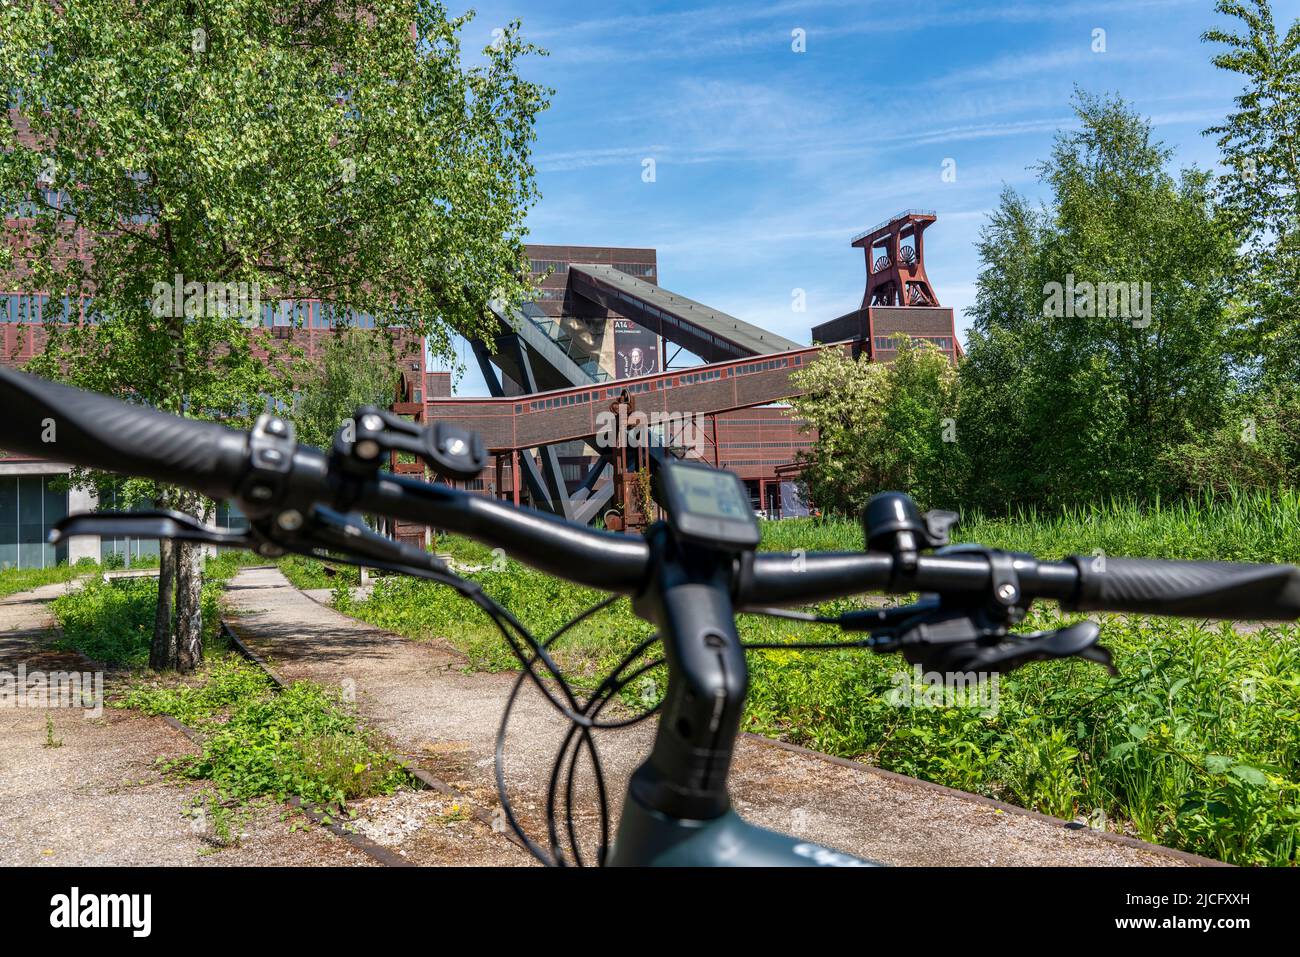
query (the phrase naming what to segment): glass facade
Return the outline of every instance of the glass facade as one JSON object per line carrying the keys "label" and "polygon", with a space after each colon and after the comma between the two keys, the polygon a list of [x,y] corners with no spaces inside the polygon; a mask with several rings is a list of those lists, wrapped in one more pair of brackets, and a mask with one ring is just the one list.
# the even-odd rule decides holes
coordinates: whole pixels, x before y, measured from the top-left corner
{"label": "glass facade", "polygon": [[65,476],[57,475],[0,475],[0,569],[49,567],[67,559],[67,545],[51,546],[45,542],[49,528],[68,514],[68,496]]}

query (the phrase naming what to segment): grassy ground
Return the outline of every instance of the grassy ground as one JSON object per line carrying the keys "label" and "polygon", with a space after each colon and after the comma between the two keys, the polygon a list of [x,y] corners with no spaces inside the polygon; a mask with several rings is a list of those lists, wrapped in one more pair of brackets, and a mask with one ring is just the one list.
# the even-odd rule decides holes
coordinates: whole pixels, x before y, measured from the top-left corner
{"label": "grassy ground", "polygon": [[0,572],[0,598],[19,592],[26,591],[50,584],[67,581],[76,576],[99,570],[92,564],[73,566],[63,563],[49,568],[31,569],[6,569]]}
{"label": "grassy ground", "polygon": [[[964,516],[953,540],[1030,553],[1045,559],[1058,559],[1070,554],[1091,555],[1099,550],[1113,556],[1271,562],[1300,562],[1300,491],[1283,491],[1271,494],[1237,494],[1216,502],[1159,503],[1144,508],[1123,503],[1045,513],[1021,512],[1002,517],[988,517],[975,513]],[[856,551],[863,549],[863,530],[857,521],[797,519],[764,523],[764,548],[777,551],[794,549]]]}
{"label": "grassy ground", "polygon": [[[1143,838],[1242,864],[1295,865],[1300,828],[1300,633],[1294,626],[1241,635],[1230,627],[1164,619],[1119,618],[1106,621],[1104,634],[1122,674],[1117,680],[1083,661],[1038,663],[998,680],[978,707],[940,706],[898,695],[907,667],[899,658],[860,652],[751,651],[752,686],[745,725],[752,730],[1066,818],[1081,817]],[[1052,557],[1073,553],[1271,561],[1296,559],[1300,548],[1300,497],[1289,495],[1140,510],[1125,506],[1071,513],[970,520],[960,539]],[[491,670],[515,667],[494,626],[446,588],[394,577],[379,581],[370,600],[354,603],[341,588],[335,595],[343,611],[414,639],[444,638],[469,655],[474,667]],[[472,576],[543,637],[601,596],[507,561],[493,566],[491,550],[461,539],[443,538],[437,547],[464,562],[488,566]],[[556,655],[581,685],[592,686],[650,629],[622,601],[561,638]],[[765,549],[859,550],[862,531],[851,522],[784,521],[765,525]],[[742,639],[749,641],[835,640],[834,630],[744,615],[739,622]],[[285,568],[294,582],[315,587],[326,578],[309,562]],[[660,673],[649,687],[630,689],[632,699],[654,700],[663,679]],[[1044,608],[1025,627],[1053,627],[1062,617]]]}
{"label": "grassy ground", "polygon": [[346,800],[390,792],[409,781],[405,770],[374,733],[362,725],[338,694],[313,683],[299,682],[279,693],[260,670],[229,651],[220,637],[219,597],[226,581],[241,567],[264,561],[249,552],[224,552],[206,561],[202,604],[205,632],[205,664],[191,676],[146,673],[158,588],[155,577],[102,579],[96,567],[76,568],[71,573],[95,572],[80,589],[57,598],[50,604],[63,632],[59,645],[114,667],[132,669],[129,687],[111,704],[152,714],[168,714],[203,734],[202,752],[165,767],[170,774],[210,782],[214,788],[193,811],[204,816],[213,834],[235,839],[248,802],[295,796],[341,813]]}
{"label": "grassy ground", "polygon": [[203,734],[202,752],[171,764],[167,770],[189,778],[209,781],[217,787],[221,806],[261,797],[285,798],[293,796],[340,811],[347,800],[390,792],[410,781],[407,773],[374,732],[364,726],[338,694],[311,682],[296,682],[279,692],[261,670],[231,653],[212,660],[192,684],[163,678],[144,679],[114,704],[152,714],[168,714]]}
{"label": "grassy ground", "polygon": [[[116,667],[144,667],[148,661],[158,594],[157,578],[151,577],[123,577],[104,581],[101,575],[92,575],[83,588],[59,597],[51,603],[51,609],[63,630],[56,646],[82,653],[92,660]],[[265,561],[250,552],[223,552],[205,561],[205,578],[202,595],[205,652],[218,652],[224,647],[220,636],[218,600],[225,583],[241,566]]]}

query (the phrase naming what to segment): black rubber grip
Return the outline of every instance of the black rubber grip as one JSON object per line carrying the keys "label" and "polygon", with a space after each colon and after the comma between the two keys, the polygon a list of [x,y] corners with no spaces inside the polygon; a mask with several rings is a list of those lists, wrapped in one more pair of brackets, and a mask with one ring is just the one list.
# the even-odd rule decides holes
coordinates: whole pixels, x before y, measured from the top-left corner
{"label": "black rubber grip", "polygon": [[1073,556],[1070,560],[1079,569],[1079,586],[1075,600],[1062,604],[1073,610],[1098,610],[1174,616],[1248,620],[1295,620],[1300,618],[1300,569],[1292,565],[1273,565]]}
{"label": "black rubber grip", "polygon": [[230,498],[247,465],[247,434],[213,423],[187,419],[52,382],[0,366],[0,449],[32,455],[43,459],[159,480],[195,489],[216,499]]}

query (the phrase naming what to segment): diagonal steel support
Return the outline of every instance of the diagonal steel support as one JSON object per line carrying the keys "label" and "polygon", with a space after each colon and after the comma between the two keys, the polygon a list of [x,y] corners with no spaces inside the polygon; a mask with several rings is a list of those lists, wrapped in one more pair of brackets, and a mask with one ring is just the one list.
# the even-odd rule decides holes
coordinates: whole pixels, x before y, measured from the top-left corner
{"label": "diagonal steel support", "polygon": [[[534,450],[522,450],[519,459],[522,476],[537,508],[573,520],[573,504],[567,492],[556,446],[542,446]],[[528,347],[517,334],[497,338],[498,347],[508,352],[521,376],[520,387],[527,393],[538,391]],[[504,397],[506,393],[504,385],[487,349],[482,343],[475,341],[473,345],[474,353],[493,397]],[[540,467],[534,456],[534,452],[540,460]]]}

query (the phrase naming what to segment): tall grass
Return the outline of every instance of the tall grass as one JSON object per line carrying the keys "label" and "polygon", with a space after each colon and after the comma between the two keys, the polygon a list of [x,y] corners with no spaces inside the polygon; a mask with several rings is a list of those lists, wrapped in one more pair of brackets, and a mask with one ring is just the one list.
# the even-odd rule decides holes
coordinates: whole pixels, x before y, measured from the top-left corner
{"label": "tall grass", "polygon": [[[953,540],[978,543],[1008,550],[1029,552],[1041,558],[1058,559],[1071,554],[1091,555],[1099,550],[1113,557],[1156,557],[1229,561],[1300,562],[1300,490],[1282,490],[1271,492],[1234,492],[1221,498],[1140,504],[1122,501],[1056,510],[1013,509],[1005,516],[993,517],[974,512],[963,515]],[[858,551],[863,548],[863,532],[859,523],[844,519],[793,519],[764,523],[763,548],[771,550],[815,550]]]}

